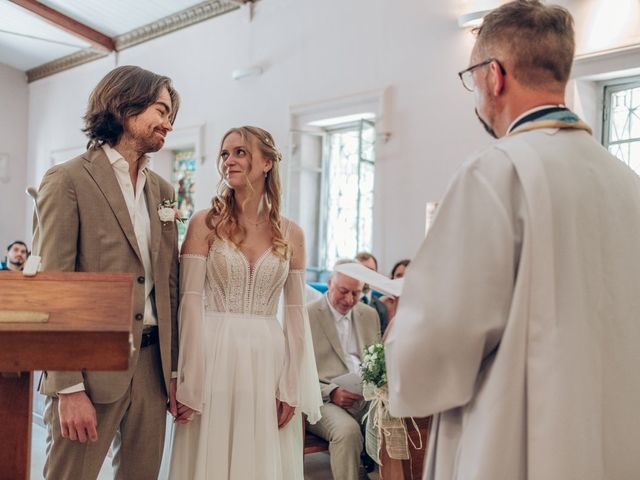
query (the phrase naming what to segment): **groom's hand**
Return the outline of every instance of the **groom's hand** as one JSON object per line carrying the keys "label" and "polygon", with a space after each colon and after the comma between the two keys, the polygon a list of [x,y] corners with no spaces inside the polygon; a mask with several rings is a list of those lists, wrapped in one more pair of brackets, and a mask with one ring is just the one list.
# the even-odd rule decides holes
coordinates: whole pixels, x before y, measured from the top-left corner
{"label": "groom's hand", "polygon": [[88,440],[94,442],[98,439],[96,411],[91,401],[83,390],[79,392],[59,395],[59,414],[62,436],[73,441],[78,441],[85,444]]}

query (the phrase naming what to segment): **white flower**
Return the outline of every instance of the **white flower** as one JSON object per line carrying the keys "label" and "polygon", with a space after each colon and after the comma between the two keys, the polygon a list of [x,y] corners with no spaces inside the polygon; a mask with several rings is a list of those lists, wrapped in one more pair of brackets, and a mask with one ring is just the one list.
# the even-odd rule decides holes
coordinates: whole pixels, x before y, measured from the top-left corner
{"label": "white flower", "polygon": [[375,346],[373,345],[371,345],[368,350],[369,350],[370,353],[374,353],[375,351]]}
{"label": "white flower", "polygon": [[378,356],[377,357],[377,353],[373,353],[371,357],[372,362],[373,361],[377,360]]}
{"label": "white flower", "polygon": [[172,222],[176,220],[176,214],[173,208],[166,207],[162,207],[158,209],[158,213],[161,221],[164,222]]}

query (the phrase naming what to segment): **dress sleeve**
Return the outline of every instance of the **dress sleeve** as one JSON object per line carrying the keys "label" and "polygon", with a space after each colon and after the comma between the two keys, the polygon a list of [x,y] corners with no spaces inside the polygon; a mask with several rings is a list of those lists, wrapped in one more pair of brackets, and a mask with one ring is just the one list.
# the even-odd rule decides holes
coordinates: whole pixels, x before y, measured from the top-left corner
{"label": "dress sleeve", "polygon": [[206,256],[186,254],[181,256],[180,269],[180,300],[178,313],[179,333],[179,349],[178,376],[176,397],[179,402],[193,409],[198,412],[202,412],[205,362],[204,361],[203,325],[204,317],[204,286],[206,274]]}
{"label": "dress sleeve", "polygon": [[290,270],[284,289],[284,317],[283,326],[285,335],[286,351],[285,363],[279,386],[278,398],[283,401],[293,406],[297,406],[299,411],[305,413],[310,424],[316,423],[320,418],[320,408],[323,404],[319,386],[318,375],[305,299],[305,275],[304,270]]}
{"label": "dress sleeve", "polygon": [[285,361],[283,370],[280,378],[277,397],[292,406],[298,406],[300,402],[300,366],[304,353],[304,342],[305,336],[304,319],[307,315],[304,300],[304,271],[298,270],[291,270],[284,286],[284,314],[283,327],[285,338]]}

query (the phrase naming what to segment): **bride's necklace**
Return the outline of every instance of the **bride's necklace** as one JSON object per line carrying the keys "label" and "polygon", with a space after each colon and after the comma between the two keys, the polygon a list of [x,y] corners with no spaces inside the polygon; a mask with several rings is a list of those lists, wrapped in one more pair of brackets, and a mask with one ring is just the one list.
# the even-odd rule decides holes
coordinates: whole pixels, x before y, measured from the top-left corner
{"label": "bride's necklace", "polygon": [[267,221],[267,219],[269,218],[265,217],[261,220],[257,221],[250,220],[246,218],[244,218],[242,219],[242,223],[245,223],[254,227],[257,227],[263,224]]}

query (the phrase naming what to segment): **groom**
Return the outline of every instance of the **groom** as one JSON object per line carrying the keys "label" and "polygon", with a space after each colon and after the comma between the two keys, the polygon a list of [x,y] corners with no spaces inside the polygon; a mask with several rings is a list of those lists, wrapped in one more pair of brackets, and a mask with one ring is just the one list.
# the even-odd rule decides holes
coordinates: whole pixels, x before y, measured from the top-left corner
{"label": "groom", "polygon": [[47,396],[44,420],[48,429],[45,479],[96,479],[113,439],[115,448],[114,465],[117,479],[149,479],[158,477],[164,443],[167,397],[175,417],[175,381],[169,378],[177,366],[177,332],[176,323],[178,283],[177,232],[175,221],[160,222],[158,207],[163,200],[174,201],[174,192],[171,186],[148,168],[148,153],[160,150],[177,114],[180,99],[169,78],[132,66],[115,68],[102,79],[90,96],[83,130],[90,139],[86,153],[48,170],[42,182],[37,199],[40,219],[33,244],[38,245],[44,269],[50,271],[130,272],[135,275],[132,325],[134,350],[128,371],[110,372],[44,372],[39,390]]}

